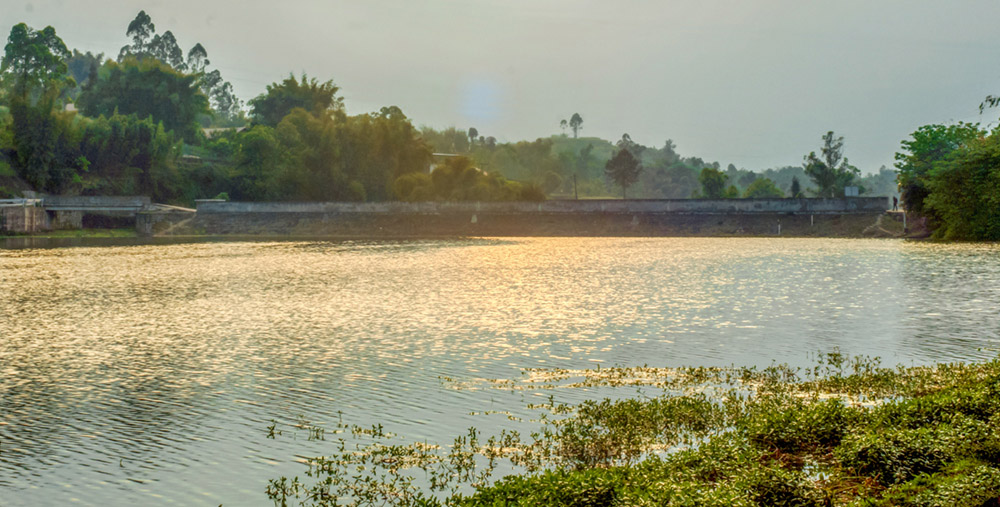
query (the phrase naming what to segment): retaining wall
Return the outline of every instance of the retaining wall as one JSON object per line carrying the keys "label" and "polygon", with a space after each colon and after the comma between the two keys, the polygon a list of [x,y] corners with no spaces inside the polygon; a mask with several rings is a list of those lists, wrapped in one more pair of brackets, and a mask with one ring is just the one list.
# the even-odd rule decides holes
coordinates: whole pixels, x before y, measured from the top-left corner
{"label": "retaining wall", "polygon": [[701,214],[768,213],[816,214],[831,213],[881,213],[892,207],[888,197],[861,197],[828,199],[813,198],[793,199],[728,199],[628,200],[552,200],[540,202],[368,202],[361,203],[343,202],[231,202],[208,200],[196,202],[198,214],[225,213],[278,213],[323,214],[465,214],[477,213],[498,214],[582,214],[605,213],[630,214],[692,213]]}
{"label": "retaining wall", "polygon": [[0,231],[15,233],[34,233],[52,229],[51,226],[50,218],[43,208],[31,205],[26,206],[0,206]]}
{"label": "retaining wall", "polygon": [[135,211],[149,207],[151,203],[149,196],[45,196],[42,200],[42,206],[51,211],[71,210],[76,211],[119,211],[130,210]]}
{"label": "retaining wall", "polygon": [[195,214],[139,213],[136,229],[143,235],[254,235],[354,237],[517,236],[746,236],[779,235],[839,237],[859,237],[887,210],[889,198],[852,198],[848,199],[745,199],[723,200],[607,200],[469,203],[410,203],[392,202],[370,203],[297,203],[198,201]]}

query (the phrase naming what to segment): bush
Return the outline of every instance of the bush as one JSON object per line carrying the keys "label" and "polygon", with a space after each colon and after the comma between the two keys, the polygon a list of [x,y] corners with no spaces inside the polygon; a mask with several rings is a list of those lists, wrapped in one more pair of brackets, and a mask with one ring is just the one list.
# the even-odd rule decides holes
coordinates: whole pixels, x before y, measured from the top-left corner
{"label": "bush", "polygon": [[818,402],[812,402],[796,399],[786,404],[766,404],[741,421],[741,430],[751,442],[762,447],[775,449],[784,453],[795,453],[823,448],[831,449],[839,444],[845,432],[849,431],[851,424],[857,417],[857,411],[851,410],[844,406],[843,402],[835,399]]}
{"label": "bush", "polygon": [[957,443],[946,438],[940,428],[922,428],[914,430],[889,430],[876,433],[866,433],[846,438],[842,445],[836,449],[835,454],[844,467],[853,470],[859,475],[871,477],[883,485],[887,486],[906,482],[921,474],[939,472],[953,456],[952,451]]}

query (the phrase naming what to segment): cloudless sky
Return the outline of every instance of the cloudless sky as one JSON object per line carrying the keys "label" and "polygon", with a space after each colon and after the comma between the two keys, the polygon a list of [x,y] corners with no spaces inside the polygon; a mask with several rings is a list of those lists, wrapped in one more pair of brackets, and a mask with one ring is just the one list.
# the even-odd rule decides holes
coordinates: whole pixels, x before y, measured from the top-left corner
{"label": "cloudless sky", "polygon": [[978,106],[987,93],[1000,93],[1000,2],[993,0],[407,0],[0,0],[0,31],[22,21],[37,29],[51,24],[69,47],[116,55],[127,40],[124,30],[141,8],[151,16],[159,34],[171,29],[185,52],[198,41],[208,50],[211,68],[219,68],[244,101],[264,91],[264,85],[301,72],[340,85],[349,113],[355,114],[397,104],[417,125],[471,127],[506,142],[559,134],[559,121],[579,112],[585,120],[582,134],[616,140],[626,131],[639,143],[659,147],[672,138],[680,153],[754,170],[801,163],[804,154],[819,149],[820,138],[828,129],[846,137],[846,156],[866,173],[890,165],[901,140],[922,124],[958,121],[996,123],[1000,109],[979,115]]}

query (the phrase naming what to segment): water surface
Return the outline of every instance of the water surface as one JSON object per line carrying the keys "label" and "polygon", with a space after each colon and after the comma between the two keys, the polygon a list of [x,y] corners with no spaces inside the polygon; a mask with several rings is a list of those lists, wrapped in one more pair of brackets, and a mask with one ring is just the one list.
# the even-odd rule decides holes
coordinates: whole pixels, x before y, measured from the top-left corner
{"label": "water surface", "polygon": [[[11,505],[105,504],[266,505],[266,479],[303,474],[297,457],[329,453],[333,445],[294,434],[273,440],[264,437],[271,420],[329,425],[338,418],[365,425],[377,422],[415,439],[448,442],[470,425],[495,429],[513,422],[469,414],[489,410],[518,410],[534,400],[535,393],[448,389],[440,379],[515,378],[527,367],[652,366],[810,364],[809,353],[832,350],[883,357],[889,364],[979,360],[994,357],[1000,335],[1000,248],[987,245],[943,245],[874,240],[667,238],[511,238],[499,239],[375,242],[216,242],[136,244],[118,240],[105,246],[0,250],[0,504]],[[563,401],[578,401],[601,392],[558,392]]]}

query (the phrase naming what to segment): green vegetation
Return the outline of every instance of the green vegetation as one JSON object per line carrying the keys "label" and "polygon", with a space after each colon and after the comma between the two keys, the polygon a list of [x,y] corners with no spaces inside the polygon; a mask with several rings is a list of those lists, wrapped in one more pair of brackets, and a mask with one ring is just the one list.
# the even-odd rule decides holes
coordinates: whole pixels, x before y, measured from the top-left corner
{"label": "green vegetation", "polygon": [[817,156],[813,151],[804,157],[804,164],[805,172],[817,186],[816,195],[820,197],[840,197],[844,195],[844,188],[852,185],[860,175],[860,170],[848,163],[848,159],[844,155],[844,137],[835,137],[834,131],[829,131],[823,137],[823,145],[821,149],[821,156]]}
{"label": "green vegetation", "polygon": [[[523,380],[491,381],[493,387],[506,390],[587,387],[656,388],[664,394],[638,399],[608,399],[569,406],[550,402],[532,407],[542,411],[541,428],[527,439],[509,430],[488,438],[473,428],[448,448],[422,443],[399,443],[379,425],[370,429],[340,424],[331,434],[350,433],[357,447],[338,436],[331,455],[308,460],[308,481],[283,478],[271,480],[266,492],[276,505],[548,505],[718,505],[885,506],[992,505],[1000,495],[1000,361],[976,364],[942,364],[931,367],[885,368],[876,360],[833,353],[821,355],[815,367],[797,370],[779,364],[768,368],[618,368],[591,370],[531,370]],[[512,466],[520,473],[494,480],[501,467]],[[322,437],[324,433],[301,423],[292,426]],[[270,439],[279,433],[276,423],[269,428]]]}
{"label": "green vegetation", "polygon": [[109,61],[100,69],[95,79],[91,79],[79,96],[77,105],[83,114],[90,117],[109,116],[116,114],[133,115],[140,119],[150,118],[163,125],[165,130],[174,132],[188,142],[194,142],[200,130],[198,116],[210,114],[208,99],[198,88],[198,76],[185,74],[156,59],[150,58],[139,60],[133,57],[127,57],[120,63]]}
{"label": "green vegetation", "polygon": [[977,124],[959,123],[955,125],[929,125],[921,127],[902,143],[903,152],[896,154],[899,183],[906,211],[927,217],[937,237],[944,239],[981,240],[999,240],[1000,236],[996,218],[997,190],[996,182],[1000,177],[1000,165],[996,156],[996,132],[982,131]]}
{"label": "green vegetation", "polygon": [[486,173],[474,167],[471,159],[464,157],[453,157],[440,164],[430,175],[414,172],[398,177],[392,185],[396,199],[409,202],[426,201],[540,201],[545,199],[544,193],[536,187],[506,180],[501,176]]}
{"label": "green vegetation", "polygon": [[[349,115],[334,81],[293,75],[272,84],[247,104],[247,112],[219,71],[211,68],[207,50],[198,42],[185,52],[170,29],[159,33],[151,17],[141,10],[125,29],[126,42],[115,59],[66,47],[51,26],[38,32],[20,23],[10,31],[0,74],[0,194],[10,196],[29,190],[59,194],[148,194],[157,202],[186,205],[224,192],[236,200],[332,200],[517,199],[613,197],[620,186],[623,197],[656,198],[688,198],[703,191],[698,176],[706,167],[724,174],[722,197],[787,195],[795,178],[805,178],[803,167],[787,167],[756,172],[680,155],[669,139],[661,148],[642,146],[626,135],[616,143],[593,137],[579,137],[585,120],[576,112],[559,125],[573,134],[503,144],[478,128],[417,129],[399,108],[391,105],[371,114]],[[430,167],[451,167],[431,158],[432,152],[467,157],[480,176],[463,175],[465,183],[431,183]],[[864,186],[880,193],[893,192],[892,171],[885,170],[878,183]],[[460,170],[436,177],[439,182],[456,178]],[[636,163],[622,163],[630,155]]]}

